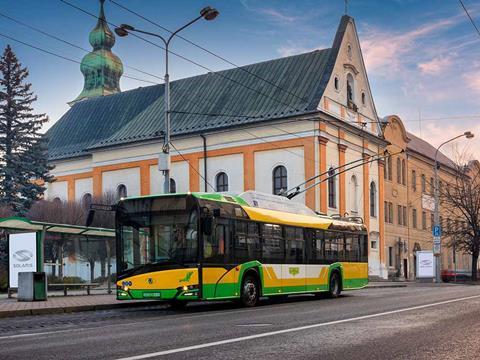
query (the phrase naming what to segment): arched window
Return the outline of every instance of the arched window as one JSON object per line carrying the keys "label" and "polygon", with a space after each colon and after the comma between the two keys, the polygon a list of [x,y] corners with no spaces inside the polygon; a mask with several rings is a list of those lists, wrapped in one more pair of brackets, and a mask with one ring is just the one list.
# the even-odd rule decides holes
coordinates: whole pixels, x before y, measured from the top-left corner
{"label": "arched window", "polygon": [[273,194],[274,194],[278,195],[287,190],[288,182],[287,170],[284,166],[280,165],[275,167],[272,174]]}
{"label": "arched window", "polygon": [[117,199],[127,198],[127,187],[123,184],[119,184],[116,191]]}
{"label": "arched window", "polygon": [[356,175],[352,175],[350,183],[351,189],[350,194],[351,192],[351,206],[350,208],[352,212],[357,213],[358,213],[358,183]]}
{"label": "arched window", "polygon": [[372,181],[370,184],[370,216],[372,217],[376,217],[376,186],[375,182]]}
{"label": "arched window", "polygon": [[366,96],[365,92],[362,92],[361,98],[362,100],[362,105],[365,105],[366,103]]}
{"label": "arched window", "polygon": [[406,185],[406,163],[404,158],[402,161],[402,184],[405,185]]}
{"label": "arched window", "polygon": [[354,90],[354,80],[352,75],[348,73],[347,78],[347,100],[353,102],[354,102],[355,97]]}
{"label": "arched window", "polygon": [[329,170],[328,175],[329,179],[328,180],[328,206],[331,208],[336,208],[336,182],[335,171],[332,166]]}
{"label": "arched window", "polygon": [[60,205],[62,202],[60,198],[59,197],[55,197],[52,201],[55,205]]}
{"label": "arched window", "polygon": [[172,178],[170,178],[170,193],[176,193],[177,189],[176,191],[176,183],[174,179]]}
{"label": "arched window", "polygon": [[334,80],[334,84],[335,90],[339,90],[339,80],[337,76],[335,76]]}
{"label": "arched window", "polygon": [[219,192],[224,192],[228,191],[228,177],[226,173],[225,172],[221,172],[216,175],[216,181],[215,179],[216,185],[216,191]]}
{"label": "arched window", "polygon": [[81,203],[82,207],[87,210],[88,210],[92,202],[92,195],[90,193],[86,193],[82,196]]}
{"label": "arched window", "polygon": [[396,168],[397,178],[397,183],[400,184],[401,184],[402,176],[401,162],[400,158],[397,158],[396,164],[397,170]]}

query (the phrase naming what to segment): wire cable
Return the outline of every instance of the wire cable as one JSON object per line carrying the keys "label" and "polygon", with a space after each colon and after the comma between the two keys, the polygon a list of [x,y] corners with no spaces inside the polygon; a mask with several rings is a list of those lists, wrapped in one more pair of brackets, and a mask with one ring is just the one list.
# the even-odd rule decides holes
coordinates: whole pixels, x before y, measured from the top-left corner
{"label": "wire cable", "polygon": [[475,29],[478,34],[479,36],[480,34],[480,30],[475,23],[469,12],[464,4],[462,0],[459,0],[460,3],[467,16],[470,20]]}
{"label": "wire cable", "polygon": [[[89,50],[75,44],[59,37],[44,31],[29,24],[23,22],[10,16],[0,12],[0,16],[8,19],[18,24],[28,28],[32,30],[70,46],[81,50],[88,53],[91,53],[99,57],[103,58],[103,56],[99,54],[93,53]],[[120,62],[114,59],[113,60],[114,62],[121,65],[131,69],[139,72],[159,79],[164,81],[164,78],[150,73],[134,67],[128,65],[124,65]]]}
{"label": "wire cable", "polygon": [[192,169],[196,173],[203,179],[206,184],[210,186],[211,189],[215,192],[216,190],[206,179],[205,177],[201,175],[199,171],[191,164],[175,146],[172,141],[170,144],[179,155]]}
{"label": "wire cable", "polygon": [[[60,58],[67,61],[79,64],[82,65],[81,61],[80,61],[73,59],[67,57],[53,52],[39,47],[12,37],[11,36],[0,33],[0,36],[24,45],[55,57]],[[138,78],[127,75],[122,75],[125,77],[130,79],[147,83],[154,84],[158,85],[159,84],[148,80]],[[91,66],[85,65],[83,65],[89,67]]]}

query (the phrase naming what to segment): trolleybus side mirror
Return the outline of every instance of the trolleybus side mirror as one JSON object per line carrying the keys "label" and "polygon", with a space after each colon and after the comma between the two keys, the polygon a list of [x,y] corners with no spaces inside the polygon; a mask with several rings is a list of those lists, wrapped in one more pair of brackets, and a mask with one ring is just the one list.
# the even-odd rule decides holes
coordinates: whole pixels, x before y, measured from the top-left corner
{"label": "trolleybus side mirror", "polygon": [[206,217],[203,217],[201,222],[202,228],[203,233],[208,236],[212,235],[213,229],[213,217],[209,216],[204,216]]}

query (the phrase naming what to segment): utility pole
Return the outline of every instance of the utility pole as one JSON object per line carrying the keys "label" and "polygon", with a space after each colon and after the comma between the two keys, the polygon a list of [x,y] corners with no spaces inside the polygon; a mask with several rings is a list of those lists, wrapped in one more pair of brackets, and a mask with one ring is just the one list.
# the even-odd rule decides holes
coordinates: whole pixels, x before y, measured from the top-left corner
{"label": "utility pole", "polygon": [[119,27],[115,28],[115,32],[118,36],[123,37],[127,36],[131,32],[137,32],[156,37],[162,40],[165,46],[165,77],[164,75],[165,86],[164,99],[165,97],[164,122],[164,133],[162,151],[159,155],[159,170],[164,174],[163,193],[170,193],[170,172],[171,162],[170,149],[171,127],[171,112],[170,107],[171,103],[170,98],[169,65],[169,46],[171,39],[181,31],[202,18],[209,21],[215,19],[219,14],[218,10],[207,6],[200,11],[200,15],[175,31],[166,39],[161,35],[137,29],[130,25],[126,24],[121,24]]}

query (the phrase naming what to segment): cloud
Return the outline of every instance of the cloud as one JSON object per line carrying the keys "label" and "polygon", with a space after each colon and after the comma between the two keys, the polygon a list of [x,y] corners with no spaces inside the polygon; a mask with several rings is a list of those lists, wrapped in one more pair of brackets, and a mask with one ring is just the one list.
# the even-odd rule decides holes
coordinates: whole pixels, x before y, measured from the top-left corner
{"label": "cloud", "polygon": [[[423,138],[435,147],[436,147],[455,136],[463,133],[466,131],[472,131],[475,136],[473,139],[467,139],[463,137],[446,145],[441,147],[441,152],[454,160],[458,159],[459,155],[470,158],[471,157],[478,159],[480,158],[480,125],[476,125],[469,123],[448,124],[450,125],[429,122],[423,126]],[[412,131],[415,135],[419,136],[418,131]]]}
{"label": "cloud", "polygon": [[463,75],[463,78],[467,86],[471,89],[480,94],[480,69],[476,69],[478,70],[468,72]]}
{"label": "cloud", "polygon": [[309,47],[304,47],[299,45],[292,41],[288,41],[287,44],[282,46],[277,49],[277,51],[281,57],[285,57],[309,52],[316,50],[327,48],[327,46]]}
{"label": "cloud", "polygon": [[369,27],[361,37],[361,43],[364,60],[369,71],[381,72],[388,74],[399,72],[405,67],[405,61],[410,60],[409,56],[416,53],[418,49],[421,45],[419,41],[426,37],[437,33],[450,27],[457,22],[455,18],[437,20],[404,33],[397,33],[389,32],[383,29]]}
{"label": "cloud", "polygon": [[418,67],[423,74],[432,75],[440,74],[442,72],[448,68],[452,63],[452,58],[450,57],[444,57],[438,56],[440,57],[436,57],[429,61],[421,63],[418,64]]}
{"label": "cloud", "polygon": [[300,19],[300,17],[291,15],[281,11],[278,9],[271,7],[255,7],[250,5],[247,0],[241,0],[241,4],[249,11],[259,14],[265,15],[268,20],[278,23],[288,23],[290,24],[295,22]]}

